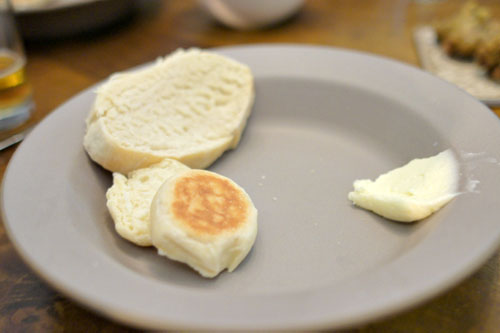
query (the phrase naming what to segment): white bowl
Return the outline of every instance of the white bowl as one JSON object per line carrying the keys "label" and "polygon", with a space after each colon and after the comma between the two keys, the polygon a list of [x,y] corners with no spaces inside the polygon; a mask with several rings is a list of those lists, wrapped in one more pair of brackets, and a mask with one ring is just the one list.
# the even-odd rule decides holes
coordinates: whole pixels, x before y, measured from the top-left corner
{"label": "white bowl", "polygon": [[201,0],[200,2],[215,19],[228,26],[236,29],[245,30],[261,28],[286,19],[298,11],[303,6],[303,0],[237,0]]}

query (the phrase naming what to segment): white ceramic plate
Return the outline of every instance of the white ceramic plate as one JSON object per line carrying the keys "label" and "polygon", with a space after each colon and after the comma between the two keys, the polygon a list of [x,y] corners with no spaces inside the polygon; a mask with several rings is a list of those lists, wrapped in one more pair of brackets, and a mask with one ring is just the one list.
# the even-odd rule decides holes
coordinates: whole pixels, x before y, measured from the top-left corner
{"label": "white ceramic plate", "polygon": [[[499,242],[500,122],[488,108],[459,89],[420,70],[386,59],[354,52],[323,47],[283,45],[263,45],[216,49],[216,51],[248,64],[254,72],[256,81],[256,103],[239,147],[225,154],[210,169],[232,178],[247,190],[259,211],[259,233],[253,251],[233,273],[225,272],[215,279],[204,279],[185,266],[158,256],[152,248],[139,248],[117,237],[105,205],[105,192],[111,183],[111,175],[89,160],[82,146],[86,117],[94,98],[93,89],[86,90],[50,114],[28,137],[17,150],[8,167],[3,184],[2,210],[7,231],[16,248],[29,265],[53,287],[75,300],[109,317],[134,326],[152,329],[178,328],[233,329],[291,329],[338,328],[359,324],[401,311],[429,299],[460,281],[480,266],[495,250]],[[417,157],[431,156],[449,147],[460,161],[462,194],[430,218],[414,224],[394,223],[352,206],[347,198],[354,179],[373,177]]]}

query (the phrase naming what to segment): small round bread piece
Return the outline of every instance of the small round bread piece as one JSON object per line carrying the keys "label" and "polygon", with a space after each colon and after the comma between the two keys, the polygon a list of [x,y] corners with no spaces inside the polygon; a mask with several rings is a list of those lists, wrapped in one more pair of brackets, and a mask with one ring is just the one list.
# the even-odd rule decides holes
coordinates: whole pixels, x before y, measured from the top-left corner
{"label": "small round bread piece", "polygon": [[193,168],[206,168],[218,158],[224,151],[237,146],[253,104],[254,98],[253,77],[249,67],[222,55],[197,49],[177,51],[153,65],[131,72],[115,74],[104,84],[98,88],[95,102],[86,122],[87,126],[84,142],[84,147],[93,160],[108,170],[125,174],[133,170],[146,167],[165,158],[173,158]]}
{"label": "small round bread piece", "polygon": [[174,260],[186,263],[205,277],[211,278],[216,276],[227,267],[229,272],[233,271],[247,255],[254,243],[257,232],[257,211],[247,193],[233,181],[221,175],[206,170],[190,170],[167,180],[159,189],[153,201],[151,208],[151,236],[153,245],[158,249],[158,253]]}
{"label": "small round bread piece", "polygon": [[136,170],[131,172],[126,176],[119,173],[113,173],[113,184],[108,190],[106,194],[107,200],[107,206],[115,224],[115,229],[120,236],[139,246],[151,246],[150,217],[150,211],[151,203],[158,189],[167,179],[185,171],[189,170],[189,168],[176,160],[166,159],[149,167]]}

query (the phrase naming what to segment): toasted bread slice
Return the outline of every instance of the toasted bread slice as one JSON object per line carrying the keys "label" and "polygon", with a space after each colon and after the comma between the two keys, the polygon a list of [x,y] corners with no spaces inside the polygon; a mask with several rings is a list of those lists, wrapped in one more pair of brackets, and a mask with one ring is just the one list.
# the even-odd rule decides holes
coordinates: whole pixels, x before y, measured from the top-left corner
{"label": "toasted bread slice", "polygon": [[244,190],[230,179],[209,171],[199,170],[190,170],[169,179],[161,186],[156,195],[151,206],[151,236],[153,245],[158,249],[159,254],[164,255],[171,259],[186,263],[205,277],[214,277],[227,268],[229,272],[233,271],[248,254],[255,241],[257,232],[257,211],[250,198]]}

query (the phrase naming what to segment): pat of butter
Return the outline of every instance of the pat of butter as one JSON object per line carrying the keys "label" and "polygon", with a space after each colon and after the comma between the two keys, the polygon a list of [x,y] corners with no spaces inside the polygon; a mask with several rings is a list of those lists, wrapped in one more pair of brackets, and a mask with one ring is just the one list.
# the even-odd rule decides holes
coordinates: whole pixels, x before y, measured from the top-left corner
{"label": "pat of butter", "polygon": [[459,166],[453,154],[449,149],[431,157],[411,160],[408,164],[381,175],[374,181],[368,179],[356,180],[353,185],[355,191],[348,193],[348,198],[356,205],[376,213],[388,219],[404,222],[411,222],[423,219],[441,208],[457,195]]}

